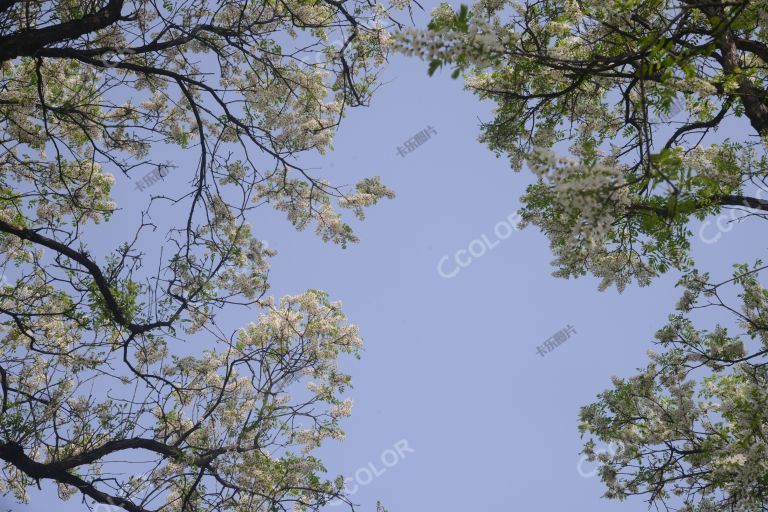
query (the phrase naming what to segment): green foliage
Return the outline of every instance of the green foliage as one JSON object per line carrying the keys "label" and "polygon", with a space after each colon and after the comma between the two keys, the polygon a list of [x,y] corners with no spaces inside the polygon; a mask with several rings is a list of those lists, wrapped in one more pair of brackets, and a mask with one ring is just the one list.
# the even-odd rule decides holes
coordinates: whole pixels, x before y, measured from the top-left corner
{"label": "green foliage", "polygon": [[[430,76],[444,66],[454,66],[454,77],[464,72],[468,87],[481,98],[496,102],[495,118],[483,124],[482,140],[498,155],[507,155],[516,171],[526,164],[535,172],[541,186],[529,189],[522,199],[525,221],[547,233],[556,256],[557,275],[570,276],[592,273],[621,289],[633,280],[643,285],[670,269],[690,271],[693,262],[690,255],[692,223],[717,214],[740,199],[746,204],[768,175],[764,143],[760,138],[722,139],[715,131],[728,116],[747,116],[756,135],[768,137],[768,119],[761,113],[768,105],[764,91],[755,90],[760,106],[745,102],[739,89],[766,83],[768,45],[759,21],[765,14],[755,3],[707,8],[674,0],[641,1],[637,0],[587,1],[548,0],[514,5],[505,2],[462,5],[456,12],[445,4],[435,9],[427,30],[405,38],[405,51],[426,59]],[[729,31],[746,42],[737,47],[739,66],[722,67],[723,31]],[[570,163],[540,155],[556,148]]]}

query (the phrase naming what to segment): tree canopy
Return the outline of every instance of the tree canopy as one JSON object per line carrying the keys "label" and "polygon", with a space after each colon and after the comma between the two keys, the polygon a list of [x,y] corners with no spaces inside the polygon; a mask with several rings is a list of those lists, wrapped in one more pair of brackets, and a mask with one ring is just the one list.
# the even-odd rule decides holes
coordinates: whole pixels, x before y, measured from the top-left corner
{"label": "tree canopy", "polygon": [[[768,13],[762,1],[635,0],[548,0],[525,2],[486,0],[455,11],[446,3],[435,10],[428,30],[409,29],[399,36],[401,50],[428,60],[430,73],[445,65],[466,76],[467,87],[481,98],[496,102],[495,118],[484,124],[481,138],[495,152],[506,155],[516,170],[526,163],[539,179],[523,196],[522,222],[540,227],[549,238],[559,276],[570,277],[590,273],[621,289],[634,279],[643,285],[667,269],[692,269],[690,254],[691,222],[734,206],[756,217],[768,213],[768,201],[754,195],[754,187],[764,186],[768,163],[764,156],[768,133],[768,95],[766,91]],[[716,142],[707,142],[724,123],[735,122],[748,134],[741,138],[723,137]],[[673,104],[682,108],[682,115],[668,119]]]}
{"label": "tree canopy", "polygon": [[[695,224],[727,209],[737,209],[736,221],[767,218],[768,202],[762,197],[768,175],[768,7],[763,0],[544,0],[530,1],[482,0],[470,6],[435,8],[427,30],[409,29],[398,34],[399,50],[429,61],[429,74],[448,66],[478,97],[496,102],[493,118],[482,126],[481,139],[499,155],[506,155],[516,170],[526,165],[536,177],[522,198],[522,223],[536,226],[549,237],[557,276],[570,277],[591,274],[600,278],[602,288],[614,285],[621,291],[633,280],[644,286],[669,269],[682,271],[683,296],[676,312],[656,335],[661,352],[649,352],[650,362],[629,378],[614,377],[613,386],[580,412],[580,431],[589,437],[583,452],[598,462],[608,498],[622,499],[641,494],[654,509],[706,512],[768,510],[768,373],[768,290],[764,287],[765,264],[736,262],[732,278],[719,280],[697,270],[690,251]],[[597,444],[612,444],[608,451]]]}
{"label": "tree canopy", "polygon": [[[392,7],[365,1],[121,0],[0,0],[0,264],[6,277],[0,290],[1,335],[0,348],[0,493],[10,492],[24,502],[29,487],[54,482],[62,499],[77,495],[90,510],[95,504],[113,505],[129,511],[240,511],[315,510],[335,497],[345,502],[342,481],[323,479],[324,465],[310,452],[325,439],[344,437],[338,421],[350,413],[351,401],[343,396],[351,379],[337,364],[341,355],[356,355],[362,343],[357,331],[327,294],[315,289],[277,299],[268,296],[268,258],[275,253],[254,234],[249,219],[254,209],[267,204],[282,212],[298,230],[312,225],[322,239],[343,245],[358,240],[338,208],[346,208],[362,219],[365,208],[392,194],[376,177],[362,179],[352,191],[336,187],[322,174],[302,168],[300,155],[327,151],[346,108],[367,104],[389,45]],[[114,191],[148,174],[165,175],[172,171],[175,195],[146,192],[139,199],[116,205]],[[235,328],[217,319],[234,308],[253,322]]]}

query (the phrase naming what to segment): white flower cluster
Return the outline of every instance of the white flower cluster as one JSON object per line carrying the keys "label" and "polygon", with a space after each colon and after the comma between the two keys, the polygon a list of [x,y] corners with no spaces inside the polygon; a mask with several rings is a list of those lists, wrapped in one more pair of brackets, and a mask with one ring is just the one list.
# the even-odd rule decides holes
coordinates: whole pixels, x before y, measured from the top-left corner
{"label": "white flower cluster", "polygon": [[339,206],[353,210],[357,218],[364,219],[364,208],[374,205],[382,198],[387,198],[391,199],[395,197],[394,192],[381,183],[379,175],[371,178],[367,178],[363,180],[356,185],[357,192],[343,197],[339,200]]}
{"label": "white flower cluster", "polygon": [[527,164],[539,178],[539,187],[533,189],[551,205],[549,211],[526,209],[523,214],[523,225],[535,224],[548,234],[555,259],[553,264],[559,268],[554,272],[556,276],[566,277],[583,274],[585,266],[595,275],[601,278],[601,290],[614,283],[621,291],[634,275],[642,283],[647,283],[652,275],[639,258],[632,253],[617,251],[611,252],[608,247],[613,241],[613,223],[631,204],[621,165],[609,158],[595,164],[586,165],[574,158],[560,157],[546,147],[537,147],[531,154]]}
{"label": "white flower cluster", "polygon": [[630,205],[622,165],[615,163],[586,165],[575,159],[556,155],[551,149],[538,147],[533,152],[528,161],[529,166],[539,179],[551,187],[554,201],[562,208],[567,210],[566,216],[575,215],[579,217],[573,226],[573,238],[584,240],[592,246],[604,243],[609,232],[615,215],[615,208],[620,210]]}
{"label": "white flower cluster", "polygon": [[[359,239],[353,234],[349,225],[345,223],[331,202],[331,194],[335,192],[327,182],[318,182],[310,185],[299,179],[286,178],[287,172],[274,174],[258,186],[259,195],[253,201],[268,200],[275,209],[286,212],[289,219],[299,231],[306,228],[312,221],[316,222],[316,233],[324,240],[345,245],[349,242],[355,242]],[[359,218],[363,218],[363,208],[376,204],[381,198],[394,198],[394,193],[382,184],[379,177],[363,179],[356,185],[357,193],[339,198],[338,207],[352,209]]]}
{"label": "white flower cluster", "polygon": [[[490,21],[484,16],[478,15],[470,18],[466,33],[453,30],[442,30],[438,31],[419,29],[408,27],[395,34],[393,48],[401,53],[428,61],[438,61],[448,64],[461,60],[466,66],[471,65],[479,69],[491,65],[496,55],[501,54],[520,36],[502,25],[497,20]],[[454,13],[447,4],[442,4],[433,13],[437,19],[451,17]]]}

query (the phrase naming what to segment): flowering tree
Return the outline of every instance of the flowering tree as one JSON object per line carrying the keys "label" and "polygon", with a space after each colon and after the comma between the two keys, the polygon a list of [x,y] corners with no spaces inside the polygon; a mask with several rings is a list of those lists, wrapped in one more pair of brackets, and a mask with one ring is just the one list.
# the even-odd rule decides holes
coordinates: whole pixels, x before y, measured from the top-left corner
{"label": "flowering tree", "polygon": [[[732,279],[713,284],[708,275],[693,272],[683,279],[684,293],[678,305],[679,312],[656,335],[663,352],[649,351],[650,363],[628,379],[613,378],[614,387],[600,394],[597,402],[581,408],[579,431],[590,436],[584,450],[587,459],[601,463],[598,471],[607,488],[606,497],[620,499],[635,495],[643,496],[658,509],[705,512],[726,511],[764,511],[768,506],[768,441],[765,434],[768,423],[768,292],[758,277],[768,267],[759,263],[754,266],[738,265]],[[714,323],[719,311],[731,312],[734,321]],[[612,450],[597,449],[596,441],[611,444]],[[708,323],[708,329],[696,329],[694,321]]]}
{"label": "flowering tree", "polygon": [[[611,499],[643,494],[653,506],[691,511],[768,511],[768,420],[767,415],[768,294],[758,280],[763,266],[738,266],[734,279],[717,284],[695,271],[690,254],[691,224],[727,209],[739,209],[742,217],[767,218],[768,203],[759,193],[768,175],[768,11],[765,1],[741,0],[482,0],[469,7],[438,6],[427,30],[406,30],[397,37],[401,51],[428,60],[430,74],[444,66],[453,67],[453,77],[463,74],[470,91],[497,104],[494,118],[483,126],[482,139],[498,154],[506,154],[516,170],[527,164],[537,178],[523,196],[522,223],[538,226],[550,239],[557,276],[572,277],[590,273],[602,279],[601,288],[614,285],[620,290],[634,280],[643,286],[668,269],[683,270],[686,292],[678,313],[658,335],[664,354],[651,353],[651,364],[630,380],[615,379],[615,387],[582,411],[581,431],[592,436],[584,451],[602,462],[601,473]],[[692,315],[699,307],[726,312],[724,322],[704,331],[694,328]],[[595,451],[595,440],[613,444],[615,449]],[[726,291],[736,286],[738,301]],[[723,135],[717,129],[727,125],[730,129]]]}
{"label": "flowering tree", "polygon": [[[350,192],[302,168],[298,155],[327,151],[346,108],[365,104],[376,84],[376,70],[386,56],[391,8],[365,1],[131,0],[0,0],[0,241],[4,279],[0,292],[1,338],[0,347],[0,491],[25,501],[28,487],[56,483],[61,499],[77,494],[89,509],[103,504],[130,511],[242,511],[315,510],[335,497],[345,502],[341,482],[322,479],[323,465],[309,453],[326,438],[342,438],[338,420],[350,413],[351,402],[342,396],[351,378],[338,367],[339,356],[357,353],[361,342],[355,327],[347,322],[338,304],[316,289],[275,300],[267,295],[268,249],[252,232],[247,216],[256,207],[270,203],[300,230],[312,224],[322,239],[344,245],[357,239],[337,208],[349,208],[362,219],[364,208],[393,195],[377,178],[365,178]],[[111,190],[148,175],[162,176],[175,167],[176,194],[143,194],[146,207],[116,205]],[[254,320],[244,327],[230,325],[221,312],[234,310]]]}
{"label": "flowering tree", "polygon": [[[525,3],[500,0],[483,0],[469,9],[463,6],[457,13],[444,3],[434,11],[429,30],[406,30],[399,36],[402,51],[429,60],[430,73],[443,66],[454,66],[454,77],[465,71],[467,86],[481,98],[496,101],[496,118],[484,125],[482,139],[498,154],[506,154],[516,170],[526,162],[539,178],[523,197],[523,223],[536,225],[549,236],[558,275],[568,277],[591,273],[603,279],[603,287],[615,284],[620,290],[634,278],[642,285],[669,268],[690,268],[688,223],[732,206],[749,210],[753,215],[764,216],[768,209],[768,201],[750,195],[749,185],[762,185],[768,165],[762,153],[768,143],[768,97],[766,90],[768,12],[763,1],[662,1],[545,0]],[[754,136],[705,145],[701,142],[732,118],[747,120],[743,125]],[[680,117],[668,119],[673,104],[684,111]]]}

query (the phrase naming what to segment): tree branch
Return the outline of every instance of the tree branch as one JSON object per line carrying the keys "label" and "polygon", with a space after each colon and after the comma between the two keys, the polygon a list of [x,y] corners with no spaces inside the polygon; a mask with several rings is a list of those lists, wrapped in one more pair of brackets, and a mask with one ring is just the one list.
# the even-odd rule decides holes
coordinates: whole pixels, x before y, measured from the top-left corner
{"label": "tree branch", "polygon": [[30,477],[38,480],[43,479],[49,479],[75,487],[85,495],[100,503],[119,506],[130,512],[149,512],[148,510],[122,497],[109,495],[97,489],[91,484],[82,479],[63,470],[51,471],[48,465],[37,462],[27,456],[20,445],[15,442],[0,443],[0,458],[14,466]]}
{"label": "tree branch", "polygon": [[36,52],[47,45],[77,38],[81,36],[107,27],[120,19],[124,0],[109,0],[106,6],[98,11],[78,19],[38,29],[27,30],[7,36],[0,37],[0,62],[24,56],[35,56]]}

